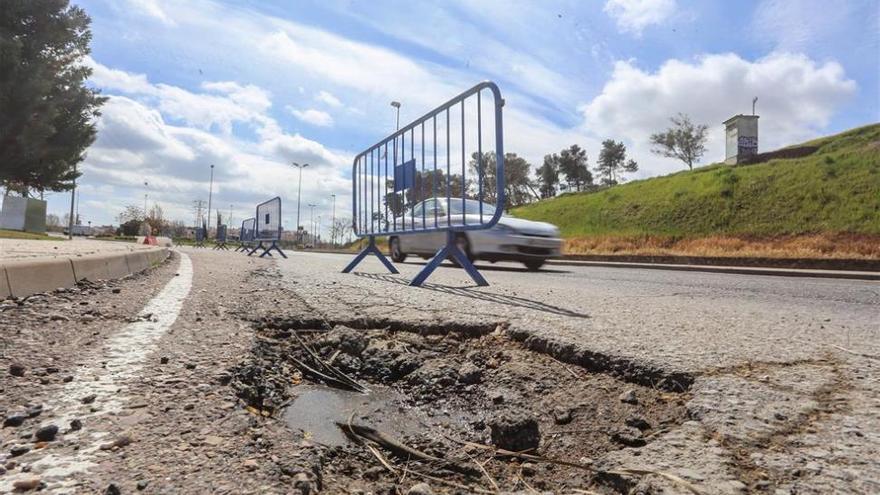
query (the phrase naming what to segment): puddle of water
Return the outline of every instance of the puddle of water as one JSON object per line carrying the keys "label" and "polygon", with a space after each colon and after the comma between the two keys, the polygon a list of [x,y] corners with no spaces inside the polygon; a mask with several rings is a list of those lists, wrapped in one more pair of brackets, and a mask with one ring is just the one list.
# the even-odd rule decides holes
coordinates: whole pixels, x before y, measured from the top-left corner
{"label": "puddle of water", "polygon": [[283,418],[291,428],[303,431],[307,438],[317,443],[332,446],[341,446],[349,442],[343,432],[336,426],[336,422],[346,423],[354,412],[354,422],[371,426],[386,431],[402,434],[417,431],[419,422],[413,411],[404,406],[402,396],[391,389],[371,386],[371,392],[367,394],[347,391],[319,385],[301,385],[293,389],[293,394],[297,396],[284,412]]}

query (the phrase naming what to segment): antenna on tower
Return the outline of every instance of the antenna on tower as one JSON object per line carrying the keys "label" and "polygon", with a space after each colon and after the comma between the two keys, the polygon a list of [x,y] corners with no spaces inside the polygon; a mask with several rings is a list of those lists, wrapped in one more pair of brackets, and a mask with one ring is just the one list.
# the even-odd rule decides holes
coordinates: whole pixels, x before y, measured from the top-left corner
{"label": "antenna on tower", "polygon": [[758,97],[756,96],[755,96],[752,101],[752,115],[755,115],[755,110],[756,102],[758,101]]}

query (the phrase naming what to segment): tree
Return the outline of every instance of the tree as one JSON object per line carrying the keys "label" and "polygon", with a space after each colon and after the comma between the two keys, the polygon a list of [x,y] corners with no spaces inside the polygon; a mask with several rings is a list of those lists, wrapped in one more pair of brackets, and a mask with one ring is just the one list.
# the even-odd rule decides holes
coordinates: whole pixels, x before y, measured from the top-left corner
{"label": "tree", "polygon": [[537,169],[538,182],[541,199],[551,198],[556,195],[559,182],[559,176],[560,174],[558,162],[558,155],[546,155],[542,166]]}
{"label": "tree", "polygon": [[580,191],[593,183],[593,178],[587,166],[588,162],[586,151],[581,148],[577,145],[573,145],[568,148],[562,150],[556,159],[558,164],[559,171],[565,176],[568,188]]}
{"label": "tree", "polygon": [[[504,153],[504,160],[505,210],[529,202],[532,197],[530,174],[531,165],[523,158],[514,153]],[[469,165],[473,175],[476,179],[470,181],[470,191],[472,198],[480,199],[480,183],[482,183],[482,200],[487,203],[497,203],[497,161],[495,152],[482,153],[482,163],[480,163],[480,154],[475,152],[472,156]]]}
{"label": "tree", "polygon": [[652,152],[661,156],[681,160],[688,166],[689,170],[693,170],[693,164],[698,161],[706,151],[705,143],[707,139],[707,126],[702,124],[698,125],[693,124],[687,115],[680,113],[675,117],[670,118],[673,126],[665,131],[651,135],[650,140],[653,147]]}
{"label": "tree", "polygon": [[98,109],[106,100],[95,90],[84,86],[92,71],[82,61],[90,52],[90,19],[82,8],[69,5],[68,0],[40,0],[20,1],[4,0],[0,5],[0,132],[0,184],[25,196],[34,191],[59,191],[71,189],[77,176],[76,165],[83,160],[85,151],[94,140],[96,132],[95,119],[99,114]]}
{"label": "tree", "polygon": [[59,230],[61,226],[61,222],[59,217],[57,214],[49,213],[46,218],[46,225],[48,230]]}
{"label": "tree", "polygon": [[635,172],[639,169],[637,163],[631,159],[627,160],[626,155],[626,146],[622,143],[609,139],[603,141],[596,169],[597,173],[602,176],[602,184],[608,186],[612,186],[617,184],[623,180],[621,174],[625,172]]}

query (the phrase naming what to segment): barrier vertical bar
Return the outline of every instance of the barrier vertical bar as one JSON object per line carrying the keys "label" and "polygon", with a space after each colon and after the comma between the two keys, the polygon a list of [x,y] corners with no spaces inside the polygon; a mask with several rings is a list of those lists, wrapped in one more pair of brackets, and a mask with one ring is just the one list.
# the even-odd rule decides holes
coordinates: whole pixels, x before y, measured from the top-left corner
{"label": "barrier vertical bar", "polygon": [[433,162],[432,185],[432,198],[434,198],[435,205],[434,210],[434,227],[438,228],[438,217],[436,205],[437,185],[437,135],[436,114],[432,117],[433,123]]}
{"label": "barrier vertical bar", "polygon": [[483,223],[483,178],[484,172],[483,167],[481,139],[482,120],[481,115],[481,94],[482,90],[477,92],[477,129],[478,143],[477,147],[478,153],[478,193],[479,209],[480,223]]}
{"label": "barrier vertical bar", "polygon": [[465,104],[463,99],[461,105],[461,147],[462,169],[461,189],[462,217],[462,225],[466,225],[466,179],[466,153],[465,130]]}

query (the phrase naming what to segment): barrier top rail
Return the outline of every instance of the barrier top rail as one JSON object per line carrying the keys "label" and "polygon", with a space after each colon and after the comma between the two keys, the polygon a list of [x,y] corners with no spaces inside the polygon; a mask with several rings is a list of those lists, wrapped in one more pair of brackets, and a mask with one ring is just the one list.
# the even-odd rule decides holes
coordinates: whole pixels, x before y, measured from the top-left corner
{"label": "barrier top rail", "polygon": [[[353,228],[357,237],[485,229],[493,227],[502,215],[505,202],[502,110],[504,102],[497,84],[486,80],[463,92],[370,147],[355,157],[352,170]],[[484,127],[490,138],[484,153]]]}

